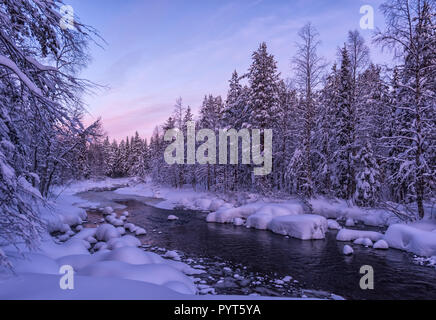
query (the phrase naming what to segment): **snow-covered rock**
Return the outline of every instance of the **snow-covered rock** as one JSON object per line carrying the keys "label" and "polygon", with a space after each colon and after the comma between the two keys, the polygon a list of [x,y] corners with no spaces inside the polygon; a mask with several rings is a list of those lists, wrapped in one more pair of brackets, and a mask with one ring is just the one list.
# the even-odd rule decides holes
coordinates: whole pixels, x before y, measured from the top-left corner
{"label": "snow-covered rock", "polygon": [[243,219],[239,218],[235,218],[233,222],[234,225],[236,226],[240,226],[244,225],[245,221]]}
{"label": "snow-covered rock", "polygon": [[378,241],[373,245],[374,250],[375,249],[388,249],[389,247],[388,243],[384,240],[383,239]]}
{"label": "snow-covered rock", "polygon": [[179,218],[177,216],[173,215],[169,215],[167,219],[170,221],[178,220]]}
{"label": "snow-covered rock", "polygon": [[125,228],[121,227],[117,227],[116,229],[120,235],[124,235],[126,232]]}
{"label": "snow-covered rock", "polygon": [[120,238],[114,238],[110,239],[107,243],[107,247],[112,250],[113,249],[115,249],[125,247],[138,247],[142,244],[141,243],[137,238],[130,235],[127,235]]}
{"label": "snow-covered rock", "polygon": [[401,224],[394,224],[389,227],[386,233],[384,238],[390,247],[414,253],[421,256],[428,256],[428,257],[436,255],[436,236],[434,232],[421,230],[412,226]]}
{"label": "snow-covered rock", "polygon": [[103,214],[108,215],[112,214],[114,211],[112,207],[105,207],[103,210]]}
{"label": "snow-covered rock", "polygon": [[95,233],[95,238],[98,240],[102,241],[106,241],[106,242],[113,238],[118,238],[120,235],[118,231],[113,225],[107,224],[101,224],[97,229]]}
{"label": "snow-covered rock", "polygon": [[344,228],[339,231],[336,239],[339,241],[353,241],[359,238],[367,238],[371,240],[372,241],[377,241],[383,238],[383,234],[373,231],[353,230]]}
{"label": "snow-covered rock", "polygon": [[354,219],[350,218],[348,218],[345,223],[346,228],[347,227],[351,227],[355,226],[355,222]]}
{"label": "snow-covered rock", "polygon": [[166,258],[172,259],[178,261],[182,260],[181,259],[179,254],[175,251],[167,251],[164,256]]}
{"label": "snow-covered rock", "polygon": [[146,235],[147,232],[146,231],[144,228],[139,228],[141,227],[137,228],[135,232],[136,236]]}
{"label": "snow-covered rock", "polygon": [[341,228],[341,227],[337,221],[335,220],[329,219],[327,220],[328,224],[328,229],[335,230],[340,230]]}
{"label": "snow-covered rock", "polygon": [[371,239],[367,238],[360,238],[356,239],[353,243],[359,245],[361,245],[367,247],[372,247],[373,245],[373,243]]}
{"label": "snow-covered rock", "polygon": [[296,238],[304,240],[315,239],[325,239],[325,234],[328,228],[327,223],[327,219],[321,216],[315,215],[303,214],[301,215],[294,215],[282,216],[273,218],[269,225],[269,229],[275,233],[286,235]]}
{"label": "snow-covered rock", "polygon": [[346,244],[343,248],[343,254],[349,256],[347,255],[352,255],[354,252],[353,248],[351,246],[347,245]]}

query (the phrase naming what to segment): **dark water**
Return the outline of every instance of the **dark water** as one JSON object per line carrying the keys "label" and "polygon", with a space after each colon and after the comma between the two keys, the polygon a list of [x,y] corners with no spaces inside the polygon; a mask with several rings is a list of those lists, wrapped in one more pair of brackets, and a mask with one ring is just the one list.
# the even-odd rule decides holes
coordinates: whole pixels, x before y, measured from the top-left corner
{"label": "dark water", "polygon": [[[413,258],[410,254],[392,249],[386,251],[354,246],[355,251],[353,256],[347,257],[342,254],[344,243],[335,241],[336,233],[329,231],[325,240],[303,241],[285,237],[268,232],[229,225],[205,223],[205,213],[179,210],[171,211],[154,208],[135,200],[120,201],[127,206],[131,216],[129,221],[146,228],[148,233],[144,240],[149,244],[173,250],[180,250],[186,254],[213,258],[218,257],[227,261],[244,265],[256,272],[269,273],[276,273],[280,276],[291,275],[307,289],[328,291],[350,299],[436,299],[436,269],[413,264]],[[362,290],[359,285],[360,277],[359,271],[362,265],[370,265],[374,268],[375,290]],[[180,217],[178,221],[166,221],[169,214],[174,214]]]}

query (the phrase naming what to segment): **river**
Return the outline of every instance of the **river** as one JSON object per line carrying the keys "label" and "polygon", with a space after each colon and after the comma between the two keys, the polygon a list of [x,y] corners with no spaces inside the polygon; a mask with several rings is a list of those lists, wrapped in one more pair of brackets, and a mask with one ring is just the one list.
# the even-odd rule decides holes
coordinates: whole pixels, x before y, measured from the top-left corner
{"label": "river", "polygon": [[[103,205],[118,204],[126,207],[130,214],[129,221],[146,229],[148,233],[142,240],[146,245],[156,248],[164,248],[182,252],[188,257],[200,257],[215,261],[225,261],[237,266],[242,266],[251,273],[269,275],[278,279],[288,275],[292,276],[296,283],[303,288],[333,293],[349,299],[436,299],[436,268],[422,266],[415,263],[411,254],[394,249],[380,250],[353,245],[355,251],[352,256],[343,256],[342,249],[345,243],[336,241],[336,231],[328,231],[325,240],[306,241],[280,236],[267,231],[256,230],[230,225],[205,223],[206,213],[186,210],[167,210],[156,208],[147,204],[154,200],[133,196],[119,195],[111,191],[103,192],[87,192],[80,195],[85,199],[99,202]],[[359,271],[363,265],[371,265],[374,270],[374,290],[361,290],[359,283],[362,276]],[[179,220],[169,222],[167,218],[170,214],[178,216]]]}

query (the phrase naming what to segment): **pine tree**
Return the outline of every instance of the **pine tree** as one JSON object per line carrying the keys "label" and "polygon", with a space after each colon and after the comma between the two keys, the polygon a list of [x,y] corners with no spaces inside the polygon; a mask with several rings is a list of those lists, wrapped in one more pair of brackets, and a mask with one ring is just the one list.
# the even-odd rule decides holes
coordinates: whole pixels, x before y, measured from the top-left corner
{"label": "pine tree", "polygon": [[364,147],[362,148],[354,159],[356,175],[355,177],[356,181],[356,190],[354,196],[355,203],[360,206],[374,206],[379,199],[381,183],[380,179],[381,179],[379,167],[372,150],[370,143],[366,143]]}
{"label": "pine tree", "polygon": [[279,79],[279,74],[277,71],[277,64],[274,58],[274,56],[268,53],[266,43],[261,43],[258,50],[253,53],[252,58],[252,64],[249,70],[249,79],[250,87],[249,102],[250,110],[249,125],[257,129],[269,129],[274,127],[277,122],[278,100],[278,92],[277,88]]}
{"label": "pine tree", "polygon": [[335,128],[336,134],[336,147],[334,159],[334,166],[335,188],[338,196],[346,199],[350,199],[354,193],[355,189],[354,184],[354,174],[352,164],[352,157],[354,149],[355,135],[355,112],[353,102],[353,90],[350,66],[350,62],[346,45],[341,52],[342,56],[341,67],[339,75],[339,88],[338,105],[336,108],[335,120],[336,120]]}

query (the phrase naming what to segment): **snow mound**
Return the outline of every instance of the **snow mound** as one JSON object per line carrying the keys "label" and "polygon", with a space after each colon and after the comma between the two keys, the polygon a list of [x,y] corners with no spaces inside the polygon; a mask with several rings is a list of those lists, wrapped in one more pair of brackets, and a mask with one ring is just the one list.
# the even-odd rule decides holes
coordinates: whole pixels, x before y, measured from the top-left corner
{"label": "snow mound", "polygon": [[146,252],[138,248],[134,247],[123,247],[114,250],[105,255],[104,260],[110,260],[122,262],[135,265],[151,264],[155,264],[164,263],[164,259],[163,259],[158,255],[154,253],[150,252]]}
{"label": "snow mound", "polygon": [[233,222],[234,225],[236,226],[240,226],[244,225],[245,221],[243,219],[239,218],[235,218]]}
{"label": "snow mound", "polygon": [[130,235],[126,235],[120,238],[114,238],[110,239],[107,243],[107,248],[112,250],[115,249],[125,247],[138,247],[142,244],[141,243],[136,237]]}
{"label": "snow mound", "polygon": [[355,222],[352,218],[348,218],[345,223],[346,228],[347,227],[351,227],[355,226]]}
{"label": "snow mound", "polygon": [[329,219],[327,220],[328,224],[328,229],[335,230],[340,230],[341,228],[341,227],[337,221],[335,220]]}
{"label": "snow mound", "polygon": [[371,240],[372,241],[377,241],[383,238],[383,234],[379,233],[380,232],[368,231],[356,230],[346,229],[342,229],[338,232],[336,240],[341,241],[353,241],[359,238],[367,238]]}
{"label": "snow mound", "polygon": [[19,273],[27,273],[50,274],[59,274],[59,265],[54,259],[50,258],[45,255],[37,253],[31,253],[29,252],[22,255],[16,254],[11,255],[8,257],[10,262],[14,268],[14,272]]}
{"label": "snow mound", "polygon": [[247,220],[246,226],[250,228],[261,229],[259,230],[264,230],[268,229],[268,226],[273,219],[273,218],[281,216],[293,215],[302,214],[303,212],[302,207],[298,205],[288,205],[290,206],[270,204],[272,205],[266,205],[261,207],[253,214],[248,217]]}
{"label": "snow mound", "polygon": [[343,254],[349,256],[347,255],[352,255],[354,252],[353,248],[351,246],[347,245],[346,244],[343,248]]}
{"label": "snow mound", "polygon": [[361,245],[367,247],[372,247],[373,245],[373,243],[371,239],[367,238],[360,238],[356,239],[353,243],[359,245]]}
{"label": "snow mound", "polygon": [[178,220],[179,218],[177,216],[173,215],[169,215],[167,219],[170,221]]}
{"label": "snow mound", "polygon": [[411,226],[400,224],[394,224],[389,227],[386,233],[384,238],[390,247],[406,251],[411,252],[420,256],[427,256],[427,257],[436,255],[436,237],[434,232],[422,230]]}
{"label": "snow mound", "polygon": [[172,259],[176,261],[180,261],[181,259],[179,254],[175,251],[167,251],[164,256],[166,258]]}
{"label": "snow mound", "polygon": [[[178,293],[183,293],[196,294],[196,289],[195,284],[185,275],[171,266],[163,264],[152,264],[134,265],[118,261],[100,261],[84,268],[77,273],[80,275],[98,277],[110,277],[126,279],[145,282],[165,286],[166,283],[180,282],[180,287],[183,287],[183,291],[179,289]],[[173,283],[171,289],[176,289]]]}
{"label": "snow mound", "polygon": [[324,239],[328,227],[327,223],[327,219],[318,215],[314,215],[304,214],[302,215],[294,215],[282,216],[273,218],[269,225],[269,229],[275,233],[286,235],[296,238],[304,240],[317,239]]}
{"label": "snow mound", "polygon": [[373,246],[374,249],[388,249],[389,247],[388,243],[384,240],[380,240],[376,242]]}
{"label": "snow mound", "polygon": [[97,229],[95,233],[95,238],[101,241],[106,241],[106,242],[113,238],[118,238],[120,235],[118,231],[113,225],[107,224],[101,224]]}

